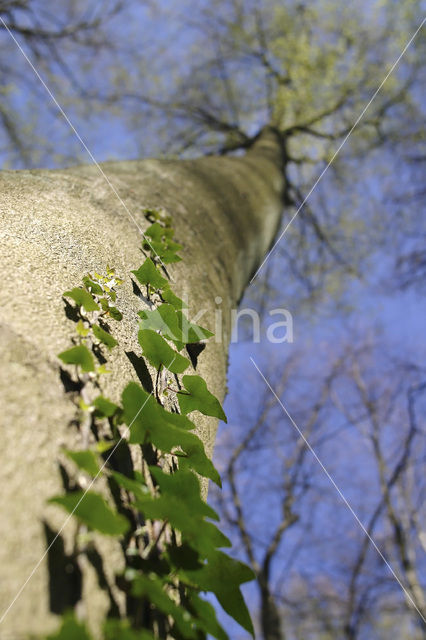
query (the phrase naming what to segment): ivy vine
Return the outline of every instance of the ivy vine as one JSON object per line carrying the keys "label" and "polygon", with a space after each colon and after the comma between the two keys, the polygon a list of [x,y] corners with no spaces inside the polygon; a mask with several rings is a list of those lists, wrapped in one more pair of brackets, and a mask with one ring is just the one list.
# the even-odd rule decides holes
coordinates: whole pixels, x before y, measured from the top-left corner
{"label": "ivy vine", "polygon": [[[77,324],[72,347],[58,354],[73,382],[77,407],[76,423],[81,443],[80,449],[62,451],[74,468],[63,494],[52,497],[48,502],[63,507],[77,522],[73,553],[76,558],[88,557],[95,544],[95,533],[115,538],[120,544],[125,562],[124,569],[116,576],[114,588],[122,597],[115,598],[106,580],[101,584],[112,602],[102,628],[103,640],[152,640],[156,638],[203,639],[209,636],[222,640],[228,637],[217,619],[215,609],[201,594],[214,594],[224,610],[252,635],[252,623],[239,586],[253,579],[252,571],[244,564],[233,559],[223,551],[230,543],[214,522],[219,519],[216,513],[202,498],[199,477],[208,478],[220,486],[220,477],[194,430],[195,425],[189,416],[196,412],[226,420],[222,407],[201,376],[184,374],[191,362],[182,352],[185,346],[211,337],[213,333],[188,321],[183,302],[171,289],[165,265],[181,260],[177,252],[182,248],[175,240],[170,218],[155,210],[147,210],[145,214],[150,223],[141,246],[147,259],[132,274],[144,290],[151,309],[141,311],[138,338],[142,356],[157,372],[154,388],[147,389],[135,382],[128,383],[122,392],[120,404],[114,403],[102,393],[103,376],[113,373],[108,368],[108,353],[120,347],[110,326],[124,317],[117,307],[117,291],[123,282],[109,266],[105,274],[93,273],[83,278],[83,285],[63,293]],[[85,621],[69,611],[63,615],[60,628],[48,640],[92,639]]]}

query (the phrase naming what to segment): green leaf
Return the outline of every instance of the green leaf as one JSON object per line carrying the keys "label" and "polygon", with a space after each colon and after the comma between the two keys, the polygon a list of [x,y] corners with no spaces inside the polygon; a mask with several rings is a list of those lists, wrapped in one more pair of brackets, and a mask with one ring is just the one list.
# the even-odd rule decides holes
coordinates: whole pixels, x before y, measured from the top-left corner
{"label": "green leaf", "polygon": [[96,408],[98,414],[104,417],[110,417],[115,414],[118,409],[117,405],[101,395],[93,401],[93,404]]}
{"label": "green leaf", "polygon": [[184,453],[180,455],[181,465],[186,468],[191,468],[201,475],[209,478],[220,485],[220,478],[218,473],[211,461],[205,454],[203,443],[195,434],[189,432],[184,429],[187,423],[182,421],[185,417],[167,411],[149,394],[136,383],[132,382],[127,385],[122,394],[123,420],[130,428],[129,444],[142,444],[146,442],[150,442],[163,452],[171,453],[180,448]]}
{"label": "green leaf", "polygon": [[195,612],[197,621],[197,625],[204,633],[209,634],[218,640],[228,640],[228,636],[217,620],[215,609],[210,603],[202,599],[196,593],[191,593],[189,596],[190,603]]}
{"label": "green leaf", "polygon": [[167,494],[168,497],[179,499],[184,499],[187,506],[191,512],[200,516],[207,517],[218,521],[219,517],[215,510],[211,507],[201,498],[199,481],[195,474],[187,470],[178,470],[172,473],[165,473],[158,467],[154,466],[150,466],[150,471],[160,488],[162,494]]}
{"label": "green leaf", "polygon": [[129,523],[124,516],[112,510],[104,498],[97,493],[90,491],[77,491],[61,496],[56,496],[48,500],[48,502],[60,505],[68,512],[74,515],[81,521],[89,527],[106,535],[116,536],[124,534],[129,528]]}
{"label": "green leaf", "polygon": [[250,581],[254,579],[254,575],[251,569],[246,565],[238,561],[231,558],[223,552],[215,550],[211,555],[208,562],[199,569],[191,571],[186,571],[181,573],[182,577],[189,579],[191,584],[203,591],[214,593],[224,610],[232,617],[246,630],[254,636],[254,632],[252,622],[250,616],[239,587],[243,583]]}
{"label": "green leaf", "polygon": [[206,339],[214,335],[213,333],[206,329],[198,325],[191,323],[183,312],[178,310],[177,312],[179,321],[179,325],[182,331],[182,338],[185,343],[195,343],[201,340]]}
{"label": "green leaf", "polygon": [[107,369],[105,364],[99,365],[96,369],[97,374],[101,375],[108,374],[112,373],[112,371]]}
{"label": "green leaf", "polygon": [[155,399],[151,394],[147,393],[138,383],[130,382],[123,391],[122,397],[126,402],[126,407],[123,403],[124,413],[123,419],[128,423],[135,417],[141,422],[148,423],[154,426],[159,425],[169,425],[180,429],[189,430],[195,429],[195,424],[186,416],[168,411],[159,403]]}
{"label": "green leaf", "polygon": [[89,292],[82,288],[78,287],[79,288],[73,288],[72,290],[64,292],[63,296],[72,298],[78,306],[82,306],[87,312],[99,310],[99,306],[95,301],[93,297]]}
{"label": "green leaf", "polygon": [[149,495],[149,490],[142,479],[142,478],[137,479],[133,479],[126,476],[116,471],[112,471],[111,474],[119,486],[127,491],[132,492],[137,499],[143,499],[148,493]]}
{"label": "green leaf", "polygon": [[139,343],[143,350],[143,354],[154,367],[158,370],[161,365],[173,373],[181,373],[188,367],[190,363],[188,359],[173,350],[167,343],[161,335],[152,330],[144,329],[138,332],[138,337]]}
{"label": "green leaf", "polygon": [[184,375],[182,381],[187,393],[179,392],[177,396],[181,412],[186,415],[192,411],[197,410],[203,414],[209,416],[217,417],[227,423],[227,419],[219,401],[207,388],[206,383],[201,376],[193,375]]}
{"label": "green leaf", "polygon": [[188,569],[192,570],[200,568],[202,565],[202,558],[198,552],[195,549],[185,542],[178,545],[172,543],[167,546],[166,556],[169,564],[178,569]]}
{"label": "green leaf", "polygon": [[[200,505],[201,499],[188,498],[185,493],[171,492],[164,488],[158,497],[145,496],[141,498],[135,495],[136,505],[143,514],[145,518],[151,520],[168,521],[172,528],[179,530],[182,534],[182,543],[187,545],[193,549],[203,558],[208,558],[217,547],[227,547],[231,546],[229,539],[212,523],[204,519],[210,515],[207,510]],[[170,559],[175,562],[179,560],[179,555],[170,550]]]}
{"label": "green leaf", "polygon": [[95,367],[94,364],[94,360],[92,354],[85,345],[81,344],[82,345],[75,346],[65,351],[61,352],[58,356],[65,364],[72,364],[79,365],[84,373],[85,372],[94,371]]}
{"label": "green leaf", "polygon": [[165,287],[161,294],[164,301],[170,304],[177,310],[181,310],[188,307],[186,303],[174,294],[169,286]]}
{"label": "green leaf", "polygon": [[203,445],[201,448],[199,445],[200,441],[198,437],[196,442],[192,443],[187,442],[185,447],[182,447],[187,455],[187,457],[180,457],[180,468],[184,469],[188,467],[194,470],[204,477],[208,477],[220,487],[222,486],[220,476],[210,459],[206,456]]}
{"label": "green leaf", "polygon": [[183,247],[177,243],[172,242],[156,241],[152,240],[145,243],[144,246],[145,250],[150,249],[156,257],[160,258],[161,261],[166,264],[169,263],[173,263],[181,261],[183,259],[175,252]]}
{"label": "green leaf", "polygon": [[[105,640],[156,640],[155,636],[149,631],[141,629],[131,629],[129,621],[125,620],[111,619],[105,620],[104,629],[104,636]],[[76,636],[75,640],[80,640],[80,638]]]}
{"label": "green leaf", "polygon": [[178,317],[176,311],[172,305],[164,303],[152,310],[144,310],[137,313],[142,319],[140,323],[140,329],[150,329],[154,331],[160,331],[164,337],[174,342],[175,346],[180,350],[184,347],[184,343],[182,340],[182,332],[179,325]]}
{"label": "green leaf", "polygon": [[97,295],[103,295],[103,290],[101,286],[97,283],[92,280],[89,276],[85,276],[84,278],[83,276],[83,282],[87,290],[91,289],[91,292]]}
{"label": "green leaf", "polygon": [[[169,264],[176,263],[182,261],[182,258],[179,256],[177,254],[174,250],[169,249],[165,249],[159,254],[161,259],[164,264]],[[177,246],[181,247],[181,244]]]}
{"label": "green leaf", "polygon": [[109,315],[115,320],[117,321],[121,321],[123,317],[122,313],[115,307],[110,307],[108,306],[107,310]]}
{"label": "green leaf", "polygon": [[167,283],[166,279],[162,277],[159,271],[150,258],[147,258],[144,263],[140,266],[138,270],[131,271],[135,276],[141,285],[150,285],[156,289],[163,289]]}
{"label": "green leaf", "polygon": [[46,640],[92,640],[92,637],[89,633],[83,623],[77,621],[72,614],[66,614],[58,631],[46,637]]}
{"label": "green leaf", "polygon": [[83,321],[80,319],[77,324],[76,326],[76,330],[79,336],[80,335],[81,337],[85,337],[87,336],[89,332],[89,328],[86,328],[84,325]]}
{"label": "green leaf", "polygon": [[109,350],[118,344],[118,342],[110,333],[106,331],[95,323],[92,327],[93,332],[96,338],[106,345]]}
{"label": "green leaf", "polygon": [[173,233],[173,229],[166,228],[157,222],[154,222],[145,232],[145,237],[144,248],[149,249],[165,263],[171,263],[181,261],[181,259],[176,252],[182,249],[182,246],[172,240]]}
{"label": "green leaf", "polygon": [[71,451],[73,450],[64,450],[65,455],[74,462],[77,466],[79,468],[86,472],[93,477],[97,476],[100,471],[97,455],[93,451],[89,450]]}
{"label": "green leaf", "polygon": [[183,638],[188,639],[197,638],[197,633],[193,625],[193,620],[189,613],[180,606],[175,603],[164,590],[162,581],[153,574],[147,576],[139,574],[133,581],[132,590],[133,595],[139,597],[146,597],[161,611],[166,615],[171,617]]}
{"label": "green leaf", "polygon": [[102,454],[109,450],[115,446],[117,445],[117,441],[111,440],[99,440],[95,445],[96,450],[101,454]]}
{"label": "green leaf", "polygon": [[150,329],[156,331],[158,330],[162,332],[165,337],[172,339],[178,339],[181,333],[176,312],[172,305],[164,303],[152,310],[144,310],[137,313],[142,319],[140,325],[142,329]]}
{"label": "green leaf", "polygon": [[148,236],[154,240],[159,241],[161,241],[164,236],[164,228],[159,222],[155,222],[149,226],[146,230],[144,234],[146,236]]}

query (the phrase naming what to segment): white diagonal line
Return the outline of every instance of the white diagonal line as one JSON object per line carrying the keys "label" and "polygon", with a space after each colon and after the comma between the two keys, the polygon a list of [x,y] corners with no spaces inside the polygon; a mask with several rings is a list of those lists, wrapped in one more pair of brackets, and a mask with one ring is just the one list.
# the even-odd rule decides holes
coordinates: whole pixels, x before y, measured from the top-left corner
{"label": "white diagonal line", "polygon": [[252,363],[275,398],[306,445],[337,492],[371,543],[403,591],[406,597],[417,612],[426,625],[426,619],[414,602],[411,596],[404,586],[402,582],[377,545],[340,489],[306,438],[301,430],[295,422],[282,402],[252,357],[249,357]]}
{"label": "white diagonal line", "polygon": [[321,173],[297,210],[285,227],[261,264],[251,279],[250,284],[252,283],[281,240],[296,217],[303,207],[314,190],[333,162],[352,133],[359,123],[374,100],[396,67],[411,44],[414,40],[426,21],[425,17],[420,25],[405,46],[401,53],[391,67],[385,77],[376,90],[360,114],[324,169]]}
{"label": "white diagonal line", "polygon": [[[153,391],[147,397],[134,417],[100,468],[96,475],[91,481],[78,502],[67,517],[52,541],[44,552],[19,590],[0,618],[0,623],[1,625],[8,613],[22,593],[26,586],[33,576],[56,541],[64,529],[78,507],[101,473],[121,442],[130,432],[131,427],[148,401],[150,397],[153,397]],[[175,355],[167,368],[172,365],[176,357]]]}
{"label": "white diagonal line", "polygon": [[[145,235],[142,229],[133,215],[121,197],[111,181],[95,158],[90,150],[61,106],[54,95],[45,82],[40,74],[35,67],[30,59],[0,15],[0,20],[6,30],[31,68],[34,73],[61,114],[70,127],[77,138],[102,176],[105,180],[130,218],[161,263],[164,268],[167,269],[160,257],[152,246],[150,240]],[[170,275],[172,282],[174,280]]]}

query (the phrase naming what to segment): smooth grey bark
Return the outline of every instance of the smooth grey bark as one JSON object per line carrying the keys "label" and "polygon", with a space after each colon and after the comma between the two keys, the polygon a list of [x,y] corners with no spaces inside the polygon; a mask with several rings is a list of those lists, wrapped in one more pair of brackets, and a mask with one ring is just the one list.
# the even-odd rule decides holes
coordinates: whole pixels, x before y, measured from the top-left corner
{"label": "smooth grey bark", "polygon": [[[78,436],[69,425],[75,410],[60,381],[57,353],[69,347],[73,326],[65,316],[61,296],[64,290],[77,286],[88,271],[103,271],[108,262],[123,277],[143,262],[139,248],[142,236],[95,165],[62,170],[6,171],[0,174],[2,250],[1,254],[2,300],[0,322],[2,365],[0,371],[2,412],[1,429],[0,568],[0,618],[35,567],[35,572],[0,626],[0,637],[17,637],[43,632],[57,624],[49,609],[49,580],[46,558],[36,567],[46,548],[44,520],[52,531],[59,530],[66,517],[57,507],[45,505],[47,498],[61,491],[58,461],[61,445],[78,446]],[[148,160],[102,164],[103,169],[139,225],[147,227],[142,208],[162,208],[172,216],[177,239],[183,246],[183,261],[171,269],[177,292],[189,294],[190,314],[206,309],[200,323],[215,331],[216,296],[220,296],[224,323],[223,342],[210,341],[198,360],[197,371],[206,378],[209,388],[221,399],[225,394],[228,341],[230,336],[230,309],[236,306],[248,281],[269,248],[278,227],[283,207],[285,157],[282,143],[273,130],[267,128],[242,158],[211,157],[185,161]],[[129,277],[120,291],[119,305],[125,318],[113,328],[125,351],[138,353],[136,312],[141,303],[133,293]],[[106,378],[105,393],[115,401],[126,382],[137,377],[122,348],[112,359],[114,376]],[[88,567],[83,597],[91,623],[96,624],[107,604],[97,588],[95,573]],[[197,421],[198,431],[208,452],[212,454],[217,421],[208,418]],[[105,569],[109,581],[120,566],[120,552],[103,539],[99,543],[109,557]],[[65,552],[69,552],[70,536],[75,527],[71,521],[64,530]]]}

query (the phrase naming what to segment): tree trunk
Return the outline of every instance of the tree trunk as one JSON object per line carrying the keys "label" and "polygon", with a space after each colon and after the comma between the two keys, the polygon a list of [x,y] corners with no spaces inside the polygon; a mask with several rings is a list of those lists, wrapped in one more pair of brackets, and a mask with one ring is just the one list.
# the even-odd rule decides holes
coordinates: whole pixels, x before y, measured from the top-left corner
{"label": "tree trunk", "polygon": [[[1,194],[2,272],[3,293],[0,324],[2,358],[1,379],[2,421],[1,431],[0,566],[0,619],[34,569],[34,573],[2,621],[0,633],[14,638],[31,631],[35,634],[52,628],[55,596],[46,558],[37,566],[46,548],[46,532],[59,530],[66,517],[55,506],[46,506],[46,499],[61,490],[58,460],[61,445],[75,445],[76,432],[68,426],[75,412],[60,381],[57,354],[68,347],[73,328],[65,316],[61,296],[66,289],[79,285],[86,272],[105,270],[106,264],[113,265],[122,278],[142,263],[140,232],[95,165],[62,170],[6,171],[0,174]],[[146,227],[143,208],[163,208],[172,216],[177,241],[183,245],[183,261],[170,270],[178,293],[188,293],[191,319],[199,310],[207,310],[199,322],[215,332],[215,309],[223,310],[223,337],[221,343],[212,338],[199,358],[197,368],[217,397],[224,398],[226,383],[227,348],[230,335],[230,309],[236,306],[248,281],[269,248],[278,226],[283,206],[285,156],[281,142],[272,129],[266,129],[242,158],[211,157],[185,161],[164,161],[148,160],[105,164],[101,165],[139,226]],[[120,291],[120,307],[125,317],[114,332],[127,352],[139,353],[136,312],[140,307],[127,277]],[[125,382],[136,376],[126,356],[115,355],[113,380],[105,376],[108,396],[117,401]],[[96,622],[106,604],[96,589],[96,577],[89,572],[84,598],[90,605],[90,614]],[[196,422],[208,454],[212,454],[217,421],[207,418]],[[110,580],[117,567],[119,556],[110,551],[106,573]],[[65,530],[65,554],[74,525],[71,521]],[[223,299],[220,305],[214,301],[217,295]]]}

